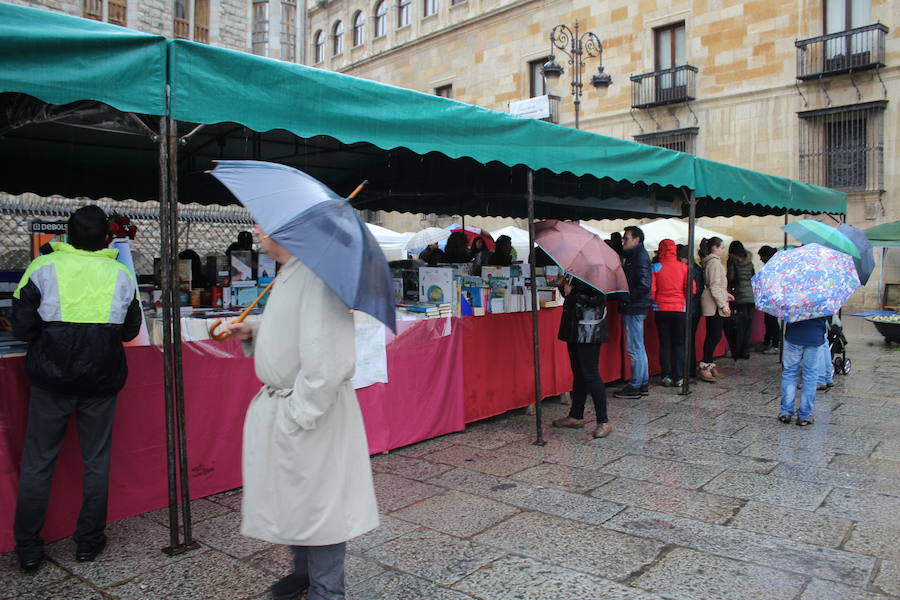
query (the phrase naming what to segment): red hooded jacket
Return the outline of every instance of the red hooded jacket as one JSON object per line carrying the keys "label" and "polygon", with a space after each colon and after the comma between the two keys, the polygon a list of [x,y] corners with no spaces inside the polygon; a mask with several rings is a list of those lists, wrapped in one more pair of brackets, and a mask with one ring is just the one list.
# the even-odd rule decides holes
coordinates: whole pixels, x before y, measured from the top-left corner
{"label": "red hooded jacket", "polygon": [[667,311],[684,312],[686,304],[685,291],[688,275],[688,266],[678,260],[674,241],[670,239],[665,239],[660,242],[657,257],[658,261],[652,265],[652,281],[651,294],[654,311]]}

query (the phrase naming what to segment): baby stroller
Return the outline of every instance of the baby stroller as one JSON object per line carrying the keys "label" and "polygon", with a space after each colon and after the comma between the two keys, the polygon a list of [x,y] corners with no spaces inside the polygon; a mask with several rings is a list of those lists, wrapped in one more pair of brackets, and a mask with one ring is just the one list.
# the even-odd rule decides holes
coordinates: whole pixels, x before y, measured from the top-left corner
{"label": "baby stroller", "polygon": [[852,360],[846,356],[847,339],[844,335],[839,317],[834,316],[828,328],[827,338],[830,350],[830,355],[834,368],[834,372],[846,375],[850,373],[852,366]]}

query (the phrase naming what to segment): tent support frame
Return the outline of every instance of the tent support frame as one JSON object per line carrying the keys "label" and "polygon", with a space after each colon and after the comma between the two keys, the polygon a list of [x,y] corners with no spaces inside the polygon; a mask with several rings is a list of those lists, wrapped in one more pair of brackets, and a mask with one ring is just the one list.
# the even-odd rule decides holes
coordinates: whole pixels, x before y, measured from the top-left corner
{"label": "tent support frame", "polygon": [[692,325],[693,321],[693,271],[694,263],[693,258],[695,254],[696,199],[694,193],[686,188],[681,188],[688,204],[689,210],[688,237],[687,251],[688,259],[687,266],[688,270],[685,293],[685,320],[684,347],[685,351],[682,377],[683,381],[679,395],[690,395],[690,378],[691,368],[696,357],[695,338]]}
{"label": "tent support frame", "polygon": [[547,444],[543,438],[542,419],[542,401],[540,363],[539,320],[538,312],[539,308],[536,284],[536,261],[534,219],[534,175],[532,170],[528,169],[526,176],[527,202],[528,212],[529,250],[529,262],[531,285],[530,284],[533,349],[535,400],[536,437],[534,445],[541,446]]}

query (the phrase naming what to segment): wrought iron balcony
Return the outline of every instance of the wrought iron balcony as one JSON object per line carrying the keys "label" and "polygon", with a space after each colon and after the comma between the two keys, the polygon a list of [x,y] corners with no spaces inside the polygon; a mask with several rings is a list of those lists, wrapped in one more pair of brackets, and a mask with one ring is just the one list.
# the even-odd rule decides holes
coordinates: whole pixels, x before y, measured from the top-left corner
{"label": "wrought iron balcony", "polygon": [[795,42],[797,49],[797,80],[808,80],[865,70],[885,67],[885,34],[889,31],[885,25],[875,24]]}
{"label": "wrought iron balcony", "polygon": [[631,76],[632,86],[632,107],[642,109],[671,104],[691,101],[695,99],[697,67],[689,65],[683,65],[650,73]]}

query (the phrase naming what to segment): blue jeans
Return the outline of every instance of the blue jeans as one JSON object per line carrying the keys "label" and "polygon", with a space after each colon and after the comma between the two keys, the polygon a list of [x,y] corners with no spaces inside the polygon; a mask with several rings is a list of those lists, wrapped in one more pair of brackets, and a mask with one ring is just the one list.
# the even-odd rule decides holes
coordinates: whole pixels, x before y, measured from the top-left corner
{"label": "blue jeans", "polygon": [[647,314],[626,314],[622,316],[626,338],[626,348],[630,361],[632,373],[632,377],[628,384],[634,388],[638,388],[649,383],[648,361],[644,343],[644,322]]}
{"label": "blue jeans", "polygon": [[817,382],[818,385],[824,385],[832,381],[834,372],[830,349],[827,340],[827,334],[826,332],[825,341],[819,350],[820,354],[819,370]]}
{"label": "blue jeans", "polygon": [[803,373],[799,407],[797,414],[797,419],[809,419],[812,413],[815,401],[817,380],[820,369],[821,346],[800,346],[784,340],[783,349],[782,397],[780,410],[782,415],[792,416],[794,412],[798,378],[801,367]]}

